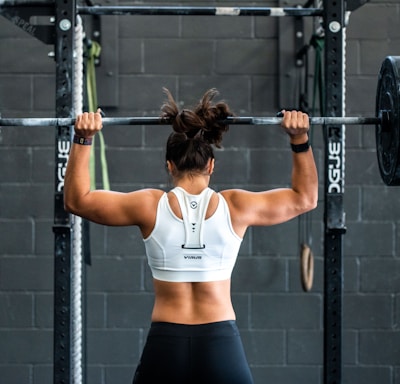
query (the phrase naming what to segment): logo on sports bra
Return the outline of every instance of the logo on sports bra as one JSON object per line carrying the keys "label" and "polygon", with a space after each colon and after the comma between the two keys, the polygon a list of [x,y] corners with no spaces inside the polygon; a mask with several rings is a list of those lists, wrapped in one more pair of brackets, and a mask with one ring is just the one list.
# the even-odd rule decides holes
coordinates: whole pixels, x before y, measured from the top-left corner
{"label": "logo on sports bra", "polygon": [[190,206],[192,209],[196,209],[198,205],[196,201],[192,201],[190,202]]}
{"label": "logo on sports bra", "polygon": [[200,255],[184,255],[184,259],[187,260],[201,260],[202,258],[202,256]]}

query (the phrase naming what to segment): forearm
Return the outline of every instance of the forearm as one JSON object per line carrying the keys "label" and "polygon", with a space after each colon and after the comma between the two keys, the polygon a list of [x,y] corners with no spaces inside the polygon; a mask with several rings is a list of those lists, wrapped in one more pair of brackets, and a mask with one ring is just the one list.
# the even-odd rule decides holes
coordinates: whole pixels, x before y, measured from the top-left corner
{"label": "forearm", "polygon": [[[302,205],[315,207],[318,197],[318,176],[314,158],[311,146],[308,150],[299,153],[293,152],[292,183],[292,188],[298,195],[302,204]],[[302,138],[291,138],[291,144],[304,144],[308,139],[308,137]]]}
{"label": "forearm", "polygon": [[84,197],[90,192],[90,180],[89,165],[91,146],[85,145],[73,144],[70,152],[64,182],[64,201],[65,209],[73,213],[77,213]]}
{"label": "forearm", "polygon": [[85,205],[84,199],[90,193],[90,179],[89,166],[91,146],[92,139],[95,135],[102,127],[102,120],[100,110],[95,113],[91,112],[86,112],[77,116],[74,129],[76,137],[78,141],[73,143],[70,153],[64,181],[64,201],[65,209],[73,213],[80,214]]}

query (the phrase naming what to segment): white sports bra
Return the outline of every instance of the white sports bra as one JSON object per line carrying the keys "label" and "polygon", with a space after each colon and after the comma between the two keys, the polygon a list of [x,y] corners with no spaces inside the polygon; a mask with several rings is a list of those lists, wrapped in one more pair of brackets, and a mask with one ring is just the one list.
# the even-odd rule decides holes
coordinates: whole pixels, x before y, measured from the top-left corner
{"label": "white sports bra", "polygon": [[183,219],[178,218],[173,212],[169,204],[167,193],[163,194],[158,204],[155,227],[150,235],[144,241],[148,262],[154,278],[160,280],[174,282],[203,282],[229,279],[236,261],[242,240],[233,230],[228,206],[222,195],[218,193],[219,200],[217,208],[213,215],[205,220],[205,216],[210,199],[214,192],[211,188],[207,188],[198,195],[188,194],[183,188],[177,187],[171,190],[177,197],[181,210]]}

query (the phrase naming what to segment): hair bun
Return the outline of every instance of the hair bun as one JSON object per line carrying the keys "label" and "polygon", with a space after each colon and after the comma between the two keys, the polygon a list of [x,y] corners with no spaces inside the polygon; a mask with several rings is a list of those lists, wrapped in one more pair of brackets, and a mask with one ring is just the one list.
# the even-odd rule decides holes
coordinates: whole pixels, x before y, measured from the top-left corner
{"label": "hair bun", "polygon": [[224,102],[213,103],[213,99],[218,93],[217,89],[213,88],[208,90],[203,96],[199,103],[193,110],[185,109],[179,112],[177,104],[168,89],[164,88],[164,92],[167,96],[167,102],[163,104],[161,117],[167,119],[171,122],[173,130],[178,133],[184,133],[190,139],[194,139],[198,138],[204,140],[210,144],[214,144],[219,148],[221,143],[223,134],[230,128],[224,121],[228,117],[233,115],[228,105]]}

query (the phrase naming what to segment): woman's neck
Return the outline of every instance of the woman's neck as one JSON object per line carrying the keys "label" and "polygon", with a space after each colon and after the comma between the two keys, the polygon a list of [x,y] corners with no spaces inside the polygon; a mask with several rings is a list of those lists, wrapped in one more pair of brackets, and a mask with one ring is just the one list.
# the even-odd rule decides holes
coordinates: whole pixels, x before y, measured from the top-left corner
{"label": "woman's neck", "polygon": [[205,189],[209,186],[210,178],[210,176],[202,175],[191,176],[187,175],[180,178],[176,180],[174,180],[174,184],[176,187],[180,187],[190,194],[195,194],[193,195],[199,194]]}

